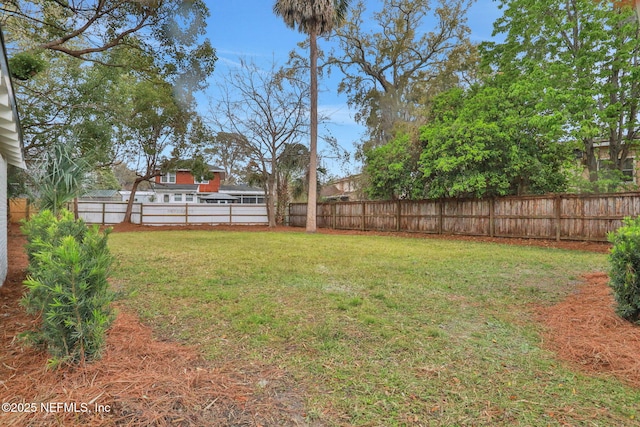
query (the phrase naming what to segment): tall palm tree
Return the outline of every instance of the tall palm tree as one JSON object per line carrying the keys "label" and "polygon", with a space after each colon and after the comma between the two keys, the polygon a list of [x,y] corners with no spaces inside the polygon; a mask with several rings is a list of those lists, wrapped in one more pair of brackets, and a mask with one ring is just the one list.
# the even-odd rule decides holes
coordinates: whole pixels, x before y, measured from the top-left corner
{"label": "tall palm tree", "polygon": [[310,145],[309,178],[309,190],[306,227],[306,232],[316,232],[317,179],[317,152],[318,118],[317,59],[318,55],[317,48],[317,37],[328,34],[344,20],[349,4],[349,0],[277,0],[273,9],[275,14],[282,17],[286,25],[301,32],[309,35],[310,45]]}

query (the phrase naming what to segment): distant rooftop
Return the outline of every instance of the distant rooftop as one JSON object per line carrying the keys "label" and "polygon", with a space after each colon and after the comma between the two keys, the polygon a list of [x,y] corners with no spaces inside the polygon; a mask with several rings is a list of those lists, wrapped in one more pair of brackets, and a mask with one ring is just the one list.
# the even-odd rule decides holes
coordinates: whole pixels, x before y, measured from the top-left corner
{"label": "distant rooftop", "polygon": [[[185,160],[180,160],[178,161],[176,166],[176,170],[183,171],[190,171],[191,169],[190,165],[191,165],[192,160],[184,159]],[[224,169],[215,165],[207,164],[205,164],[210,172],[220,172],[224,173],[225,171]]]}
{"label": "distant rooftop", "polygon": [[160,192],[165,191],[189,191],[198,192],[199,184],[175,184],[157,183],[153,183],[155,190]]}
{"label": "distant rooftop", "polygon": [[264,190],[262,188],[249,186],[244,184],[239,184],[235,185],[220,185],[219,191],[226,193],[247,193],[264,194]]}

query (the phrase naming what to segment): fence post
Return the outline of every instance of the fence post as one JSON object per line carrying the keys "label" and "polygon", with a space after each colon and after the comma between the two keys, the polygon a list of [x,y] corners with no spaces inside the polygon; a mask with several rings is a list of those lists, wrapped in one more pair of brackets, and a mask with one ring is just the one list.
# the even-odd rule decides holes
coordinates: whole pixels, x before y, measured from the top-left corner
{"label": "fence post", "polygon": [[106,220],[106,202],[103,202],[102,205],[102,216],[101,225],[107,225],[105,224]]}
{"label": "fence post", "polygon": [[334,229],[336,228],[336,205],[337,204],[333,203],[331,205],[331,218],[332,216],[331,223],[331,228]]}
{"label": "fence post", "polygon": [[396,231],[400,231],[401,229],[401,199],[399,199],[397,200],[396,209],[397,209],[396,216]]}
{"label": "fence post", "polygon": [[144,207],[144,203],[141,203],[140,206],[140,225],[142,226],[144,222],[143,217],[144,219],[144,212],[143,214]]}
{"label": "fence post", "polygon": [[364,231],[365,229],[366,211],[366,202],[363,201],[362,204],[361,224],[361,230]]}
{"label": "fence post", "polygon": [[494,237],[495,233],[495,215],[494,211],[495,207],[495,198],[491,197],[489,201],[489,210],[490,208],[489,216],[490,214],[489,222],[490,222],[489,226],[490,230],[489,231],[490,237]]}
{"label": "fence post", "polygon": [[562,195],[556,195],[555,202],[555,213],[556,237],[556,241],[560,241],[561,239],[561,205]]}
{"label": "fence post", "polygon": [[443,234],[443,205],[444,201],[440,198],[437,202],[438,210],[438,234]]}

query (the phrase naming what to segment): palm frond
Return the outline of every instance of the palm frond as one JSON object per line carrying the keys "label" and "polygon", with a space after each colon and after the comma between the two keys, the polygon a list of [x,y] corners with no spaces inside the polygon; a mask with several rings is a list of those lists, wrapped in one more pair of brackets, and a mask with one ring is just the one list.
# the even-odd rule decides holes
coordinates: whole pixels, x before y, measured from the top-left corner
{"label": "palm frond", "polygon": [[274,5],[273,10],[276,15],[282,17],[286,25],[303,33],[309,34],[313,30],[318,35],[323,35],[329,33],[334,28],[339,25],[344,21],[350,0],[277,0]]}

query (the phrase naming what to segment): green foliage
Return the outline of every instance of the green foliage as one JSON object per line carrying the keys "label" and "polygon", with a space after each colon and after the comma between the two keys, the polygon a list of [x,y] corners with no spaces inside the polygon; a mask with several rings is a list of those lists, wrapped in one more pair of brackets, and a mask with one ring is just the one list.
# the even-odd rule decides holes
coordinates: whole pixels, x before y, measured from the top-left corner
{"label": "green foliage", "polygon": [[[345,25],[335,30],[338,48],[332,51],[328,63],[340,69],[343,76],[338,91],[347,95],[350,106],[356,110],[355,119],[366,126],[369,140],[365,145],[380,145],[390,141],[398,129],[414,131],[424,122],[421,111],[429,105],[436,94],[469,80],[474,72],[477,48],[469,39],[470,30],[466,23],[466,14],[472,2],[468,0],[433,1],[429,0],[385,0],[377,2],[359,0],[350,9]],[[377,10],[372,10],[372,3],[377,3]]]}
{"label": "green foliage", "polygon": [[38,55],[28,52],[22,52],[16,54],[9,59],[9,66],[13,77],[19,80],[27,80],[44,70],[46,66],[46,62]]}
{"label": "green foliage", "polygon": [[82,220],[75,220],[73,215],[70,211],[62,210],[57,217],[51,210],[46,209],[31,217],[29,221],[24,221],[21,230],[27,237],[27,243],[25,248],[30,262],[29,271],[33,273],[39,271],[39,266],[35,255],[51,245],[55,247],[59,245],[63,237],[68,236],[73,236],[76,240],[81,241],[86,233],[87,227]]}
{"label": "green foliage", "polygon": [[544,114],[549,111],[562,112],[566,117],[561,140],[579,142],[585,154],[585,166],[589,169],[591,182],[597,180],[598,151],[606,149],[616,168],[621,169],[631,147],[637,146],[636,136],[640,126],[637,113],[640,99],[640,85],[638,85],[640,44],[638,33],[638,21],[631,7],[606,1],[578,0],[500,0],[504,15],[494,23],[494,34],[502,36],[504,43],[483,43],[484,60],[492,65],[493,70],[512,82],[521,81],[536,89],[534,114]]}
{"label": "green foliage", "polygon": [[562,116],[555,114],[532,114],[536,107],[528,100],[533,88],[523,85],[496,81],[482,86],[475,86],[468,90],[454,89],[436,98],[429,122],[421,128],[421,137],[424,147],[419,162],[429,197],[488,196],[500,196],[518,194],[537,194],[564,190],[566,186],[566,177],[563,171],[569,155],[568,146],[557,142],[557,137],[562,125]]}
{"label": "green foliage", "polygon": [[609,236],[609,240],[613,245],[609,258],[610,268],[610,285],[613,290],[616,303],[616,313],[625,319],[640,324],[640,217],[634,219],[630,218],[625,218],[623,226]]}
{"label": "green foliage", "polygon": [[93,181],[88,187],[88,189],[97,190],[120,190],[122,187],[114,173],[112,168],[103,167],[95,170],[93,174]]}
{"label": "green foliage", "polygon": [[61,363],[75,363],[98,358],[104,344],[105,334],[113,319],[110,306],[114,295],[108,288],[107,279],[113,259],[107,245],[108,231],[102,234],[96,226],[89,228],[80,220],[75,221],[71,212],[62,211],[59,218],[50,211],[44,210],[23,225],[22,230],[27,236],[27,252],[30,260],[29,271],[25,285],[29,289],[21,301],[28,313],[41,315],[41,327],[36,331],[32,331],[26,336],[34,343],[44,345],[52,357],[50,364],[55,367]]}
{"label": "green foliage", "polygon": [[52,210],[54,215],[58,214],[66,203],[79,195],[82,190],[86,175],[89,170],[88,163],[82,158],[78,157],[75,153],[75,147],[68,143],[57,143],[52,147],[51,151],[46,154],[43,164],[40,166],[38,174],[34,177],[34,181],[37,191],[36,195],[39,200],[39,208],[45,210]]}
{"label": "green foliage", "polygon": [[405,198],[418,199],[423,197],[423,184],[420,175],[417,171],[417,162],[420,156],[420,147],[412,143],[408,134],[402,134],[397,136],[388,143],[378,147],[365,150],[365,161],[364,172],[367,182],[365,192],[371,199],[390,199]]}
{"label": "green foliage", "polygon": [[591,180],[582,176],[582,165],[580,165],[580,169],[573,172],[569,177],[569,181],[568,192],[585,193],[607,193],[631,191],[638,191],[638,185],[629,180],[629,176],[625,176],[623,172],[617,169],[602,169],[598,171],[596,180]]}
{"label": "green foliage", "polygon": [[27,161],[40,158],[57,141],[71,141],[92,165],[111,164],[122,149],[114,145],[130,142],[123,120],[131,116],[131,109],[122,113],[123,99],[130,92],[123,81],[128,77],[150,80],[158,79],[171,87],[171,91],[180,102],[186,105],[195,103],[195,93],[207,87],[207,78],[213,71],[216,58],[215,51],[208,40],[204,38],[209,10],[202,0],[171,0],[140,2],[125,0],[109,2],[83,1],[79,2],[30,0],[12,0],[1,7],[3,33],[12,52],[11,71],[16,77],[29,80],[16,81],[16,95],[20,112]]}

